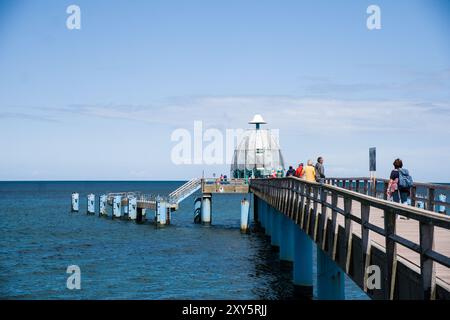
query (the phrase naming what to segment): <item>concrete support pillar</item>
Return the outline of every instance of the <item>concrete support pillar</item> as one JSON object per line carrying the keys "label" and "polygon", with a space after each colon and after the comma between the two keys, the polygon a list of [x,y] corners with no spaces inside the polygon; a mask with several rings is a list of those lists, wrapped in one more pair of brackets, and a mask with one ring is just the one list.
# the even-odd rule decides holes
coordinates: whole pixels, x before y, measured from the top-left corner
{"label": "concrete support pillar", "polygon": [[155,216],[156,214],[155,220],[157,224],[162,225],[166,225],[167,211],[168,205],[167,207],[167,202],[163,201],[157,201],[156,206],[156,211]]}
{"label": "concrete support pillar", "polygon": [[75,192],[72,193],[71,210],[73,212],[78,212],[79,210],[79,194]]}
{"label": "concrete support pillar", "polygon": [[128,200],[128,218],[131,220],[136,220],[137,216],[137,198],[135,197],[130,197]]}
{"label": "concrete support pillar", "polygon": [[91,193],[87,197],[87,213],[90,214],[95,214],[95,195]]}
{"label": "concrete support pillar", "polygon": [[271,237],[271,245],[277,248],[279,248],[280,244],[280,240],[281,222],[281,215],[277,210],[272,207],[270,207],[272,224]]}
{"label": "concrete support pillar", "polygon": [[302,296],[308,297],[312,297],[313,293],[313,243],[311,239],[306,235],[306,233],[297,226],[295,226],[294,231],[294,237],[295,243],[294,251],[295,249],[294,260],[293,281],[296,293]]}
{"label": "concrete support pillar", "polygon": [[253,198],[253,219],[255,223],[259,223],[260,221],[259,212],[259,208],[258,197],[254,194],[252,194]]}
{"label": "concrete support pillar", "polygon": [[266,235],[269,235],[267,236],[272,237],[273,223],[273,215],[272,208],[269,204],[265,203],[265,212],[266,226],[267,224],[266,231]]}
{"label": "concrete support pillar", "polygon": [[241,202],[241,217],[240,228],[241,232],[246,233],[249,231],[249,219],[250,205],[248,200],[244,199]]}
{"label": "concrete support pillar", "polygon": [[113,201],[113,218],[120,218],[122,214],[121,203],[121,196],[114,196]]}
{"label": "concrete support pillar", "polygon": [[107,214],[107,196],[105,195],[101,195],[99,199],[99,215],[102,216],[106,216]]}
{"label": "concrete support pillar", "polygon": [[317,247],[317,291],[318,299],[323,300],[345,300],[345,284],[344,273],[330,257],[323,251]]}
{"label": "concrete support pillar", "polygon": [[280,213],[281,226],[280,231],[281,229],[280,236],[280,261],[293,262],[294,260],[294,231],[292,227],[293,224],[290,219],[286,216]]}
{"label": "concrete support pillar", "polygon": [[211,213],[212,209],[211,200],[211,194],[203,194],[202,200],[201,213],[201,220],[202,224],[211,224]]}
{"label": "concrete support pillar", "polygon": [[258,204],[258,208],[260,224],[262,228],[266,229],[266,202],[261,199],[257,198]]}

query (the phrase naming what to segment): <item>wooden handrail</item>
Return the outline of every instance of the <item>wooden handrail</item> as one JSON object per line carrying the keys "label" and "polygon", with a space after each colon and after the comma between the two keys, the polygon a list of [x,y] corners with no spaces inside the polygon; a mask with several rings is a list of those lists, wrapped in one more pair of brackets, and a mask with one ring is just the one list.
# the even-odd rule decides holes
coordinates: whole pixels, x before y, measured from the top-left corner
{"label": "wooden handrail", "polygon": [[[447,185],[434,183],[414,182],[413,184],[414,186],[427,187],[431,187],[436,189],[449,190],[450,190],[450,185]],[[328,177],[324,180],[343,180],[350,181],[348,180],[354,181],[358,180],[363,181],[368,181],[373,180],[369,177]],[[382,182],[389,182],[389,179],[383,178],[376,178],[377,181]]]}
{"label": "wooden handrail", "polygon": [[[425,209],[436,212],[437,206],[450,206],[450,199],[443,201],[435,198],[441,193],[441,194],[450,192],[450,185],[437,184],[429,183],[415,182],[411,190],[411,206],[417,206],[421,202]],[[383,185],[383,191],[381,195],[385,199],[387,199],[386,191],[388,186],[389,179],[379,178],[375,178],[375,187],[372,181],[373,179],[366,177],[349,177],[345,178],[341,177],[332,177],[324,179],[327,184],[338,185],[346,189],[353,190],[353,184],[355,184],[355,190],[361,193],[368,194],[376,197],[381,194],[377,191],[377,187],[381,184]],[[422,195],[417,193],[418,189],[426,189],[426,194]],[[370,182],[372,184],[370,190],[368,186]],[[363,188],[361,191],[361,183],[363,183]]]}

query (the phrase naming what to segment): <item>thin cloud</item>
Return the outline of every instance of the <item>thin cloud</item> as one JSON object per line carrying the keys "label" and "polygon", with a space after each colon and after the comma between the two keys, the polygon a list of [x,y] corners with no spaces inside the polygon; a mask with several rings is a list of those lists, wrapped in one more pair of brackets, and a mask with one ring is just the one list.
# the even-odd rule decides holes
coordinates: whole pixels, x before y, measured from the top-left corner
{"label": "thin cloud", "polygon": [[8,119],[29,120],[35,121],[50,122],[55,122],[53,123],[59,122],[59,121],[49,117],[36,115],[27,113],[9,112],[0,112],[0,119]]}
{"label": "thin cloud", "polygon": [[22,113],[4,112],[2,117],[14,117],[18,119],[24,118],[51,121],[55,118],[61,120],[65,118],[65,114],[69,113],[84,116],[146,123],[153,125],[157,124],[172,127],[191,127],[194,120],[202,120],[208,127],[225,128],[247,127],[247,122],[254,114],[259,113],[264,115],[270,123],[271,127],[303,133],[328,134],[338,131],[350,133],[359,133],[416,132],[420,129],[438,133],[448,133],[450,120],[450,103],[442,102],[388,101],[324,99],[304,98],[289,96],[196,96],[171,98],[161,105],[116,105],[112,104],[98,105],[73,105],[61,108],[39,108],[39,116],[35,114],[36,108],[29,109],[30,113]]}

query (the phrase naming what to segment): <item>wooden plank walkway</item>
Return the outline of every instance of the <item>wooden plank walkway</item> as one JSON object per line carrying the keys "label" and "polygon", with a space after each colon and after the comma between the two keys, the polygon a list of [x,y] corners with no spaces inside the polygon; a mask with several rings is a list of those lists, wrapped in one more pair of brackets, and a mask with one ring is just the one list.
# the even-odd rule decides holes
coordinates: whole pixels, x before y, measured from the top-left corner
{"label": "wooden plank walkway", "polygon": [[[397,234],[407,239],[416,243],[420,243],[419,234],[419,222],[411,219],[407,220],[401,218],[397,218],[396,229],[397,227]],[[450,256],[450,230],[437,227],[435,227],[434,235],[435,243],[435,250],[447,256]],[[419,269],[420,263],[420,255],[417,253],[405,247],[398,245],[397,248],[397,254],[413,264]],[[384,212],[377,208],[371,208],[369,222],[381,228],[384,228]],[[446,282],[450,290],[450,269],[446,267],[436,263],[436,276],[445,282]],[[370,237],[371,241],[376,243],[383,248],[385,247],[385,238],[377,233],[370,231]],[[361,219],[361,206],[359,201],[352,201],[352,215]],[[345,225],[344,217],[341,215],[337,215],[338,224],[344,227]],[[359,237],[361,237],[361,230],[358,226],[353,228],[353,233]],[[343,198],[339,198],[338,203],[338,207],[344,209],[344,203]]]}
{"label": "wooden plank walkway", "polygon": [[292,220],[365,291],[366,268],[372,264],[379,266],[383,274],[384,284],[380,291],[369,290],[367,294],[376,299],[450,299],[450,217],[429,211],[376,198],[328,184],[320,184],[290,177],[274,179],[255,179],[250,182],[251,190],[256,196]]}

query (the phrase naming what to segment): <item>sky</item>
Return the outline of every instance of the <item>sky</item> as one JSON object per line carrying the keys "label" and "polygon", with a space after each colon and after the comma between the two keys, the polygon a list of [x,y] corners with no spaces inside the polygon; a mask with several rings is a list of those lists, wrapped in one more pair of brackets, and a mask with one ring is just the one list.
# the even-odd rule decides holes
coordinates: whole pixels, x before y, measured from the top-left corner
{"label": "sky", "polygon": [[[371,0],[317,1],[219,0],[162,1],[52,0],[32,1],[0,0],[0,180],[180,180],[229,172],[229,164],[175,164],[170,155],[177,142],[171,139],[173,132],[181,128],[193,133],[194,121],[202,121],[204,129],[215,128],[225,133],[226,129],[250,128],[248,121],[258,112],[269,123],[264,127],[279,130],[279,140],[287,166],[324,156],[327,176],[342,177],[368,176],[368,148],[377,147],[377,177],[388,177],[394,158],[400,157],[416,182],[450,182],[450,2],[446,0],[405,0],[391,1]],[[368,5],[377,4],[381,11],[381,29],[369,30],[366,25]],[[68,30],[66,8],[74,3],[81,9],[81,29]]]}

